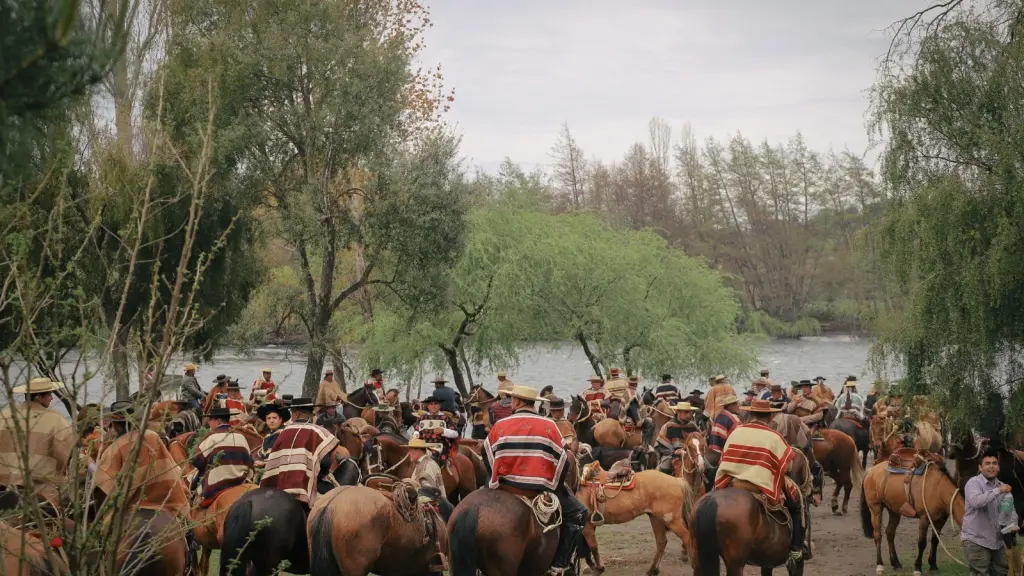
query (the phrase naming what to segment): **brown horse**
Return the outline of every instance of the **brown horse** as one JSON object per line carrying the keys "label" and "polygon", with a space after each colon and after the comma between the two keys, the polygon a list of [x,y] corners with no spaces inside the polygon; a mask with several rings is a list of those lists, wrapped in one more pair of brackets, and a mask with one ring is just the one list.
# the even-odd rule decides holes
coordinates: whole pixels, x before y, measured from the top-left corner
{"label": "brown horse", "polygon": [[[815,460],[822,466],[822,470],[835,481],[835,487],[831,501],[832,512],[837,515],[847,515],[850,498],[855,486],[862,484],[864,473],[854,441],[845,433],[839,430],[829,429],[819,429],[822,439],[813,439],[812,446]],[[845,493],[841,510],[837,500],[841,489]]]}
{"label": "brown horse", "polygon": [[200,547],[199,563],[200,574],[208,574],[209,568],[210,554],[212,550],[220,550],[224,539],[224,523],[229,509],[244,494],[259,487],[254,484],[242,484],[221,491],[208,507],[195,507],[192,511],[192,519],[196,524],[194,528],[194,537],[196,542]]}
{"label": "brown horse", "polygon": [[178,519],[168,512],[148,509],[137,509],[132,512],[126,522],[122,538],[117,550],[116,568],[118,574],[143,574],[147,576],[180,576],[184,574],[188,563],[188,547],[186,543],[184,531]]}
{"label": "brown horse", "polygon": [[[385,492],[362,485],[338,487],[319,498],[309,516],[307,527],[310,552],[310,573],[325,576],[365,576],[371,572],[382,576],[430,574],[430,562],[438,550],[438,542],[442,543],[441,550],[447,555],[447,527],[443,515],[430,506],[426,508],[419,504],[416,490],[401,482],[397,482],[393,492]],[[443,498],[437,501],[444,506]]]}
{"label": "brown horse", "polygon": [[591,410],[590,404],[583,400],[581,396],[573,395],[571,398],[570,410],[567,419],[573,423],[577,442],[593,446],[597,446],[594,436],[594,428],[596,420],[595,415]]}
{"label": "brown horse", "polygon": [[0,574],[7,576],[36,576],[63,575],[68,574],[69,570],[62,557],[53,550],[53,554],[48,554],[45,546],[36,535],[25,532],[0,520],[0,531],[2,531],[5,546]]}
{"label": "brown horse", "polygon": [[[599,575],[606,569],[601,563],[596,532],[597,526],[603,524],[619,524],[631,521],[642,514],[648,515],[655,538],[656,552],[647,574],[653,576],[658,574],[667,543],[667,530],[671,530],[682,542],[684,559],[689,536],[685,523],[694,503],[704,492],[703,470],[706,445],[700,433],[691,433],[685,439],[677,469],[679,476],[673,477],[656,470],[649,470],[630,475],[629,482],[608,484],[608,475],[597,461],[584,467],[577,496],[587,507],[591,514],[584,531],[584,537],[593,554],[592,570]],[[630,468],[629,460],[623,460],[612,467],[612,471]],[[595,513],[599,510],[603,518],[595,524]]]}
{"label": "brown horse", "polygon": [[627,409],[629,404],[617,398],[610,399],[609,417],[602,420],[593,426],[593,435],[597,446],[606,447],[635,447],[641,445],[643,440],[643,435],[640,423],[635,423],[627,430],[618,418],[619,412]]}
{"label": "brown horse", "polygon": [[498,399],[481,385],[476,385],[472,389],[464,404],[471,417],[472,427],[471,434],[471,438],[481,440],[486,438],[493,424],[490,419],[490,406]]}
{"label": "brown horse", "polygon": [[[712,490],[701,498],[689,523],[691,536],[689,547],[695,554],[693,564],[695,576],[719,576],[721,563],[724,559],[727,576],[742,576],[745,565],[761,566],[761,576],[771,576],[774,567],[786,564],[790,557],[791,528],[789,523],[800,519],[784,517],[778,512],[770,512],[754,494],[760,489],[738,482],[739,486]],[[807,459],[798,457],[793,460],[788,476],[800,487],[809,484],[810,472]],[[802,576],[804,560],[789,563],[789,576]],[[810,531],[809,526],[806,533],[809,541]]]}
{"label": "brown horse", "polygon": [[[451,550],[451,561],[449,576],[477,576],[478,570],[485,576],[530,576],[544,573],[550,568],[559,540],[558,527],[544,527],[530,502],[537,494],[505,487],[500,489],[482,489],[473,492],[457,506],[448,522]],[[578,480],[579,472],[574,459],[569,459],[565,486],[571,486],[573,477]]]}
{"label": "brown horse", "polygon": [[[408,456],[407,439],[395,434],[382,432],[373,436],[365,445],[361,466],[365,475],[378,474],[387,474],[401,479],[410,478],[415,467]],[[471,458],[460,451],[451,457],[449,465],[441,468],[447,498],[454,503],[465,497],[478,487],[478,471]]]}
{"label": "brown horse", "polygon": [[[964,510],[964,498],[943,466],[934,464],[929,461],[922,474],[913,476],[910,487],[914,507],[919,524],[918,553],[915,563],[915,571],[920,572],[922,565],[922,557],[926,547],[929,527],[933,527],[932,546],[928,561],[931,570],[938,570],[936,557],[940,531],[951,514],[957,525],[962,525]],[[882,573],[881,539],[882,509],[887,510],[889,518],[885,530],[891,564],[895,570],[901,568],[894,542],[896,531],[901,519],[899,511],[906,499],[903,472],[893,473],[888,471],[889,463],[883,462],[875,465],[866,472],[861,494],[861,518],[864,535],[875,539],[877,572]]]}

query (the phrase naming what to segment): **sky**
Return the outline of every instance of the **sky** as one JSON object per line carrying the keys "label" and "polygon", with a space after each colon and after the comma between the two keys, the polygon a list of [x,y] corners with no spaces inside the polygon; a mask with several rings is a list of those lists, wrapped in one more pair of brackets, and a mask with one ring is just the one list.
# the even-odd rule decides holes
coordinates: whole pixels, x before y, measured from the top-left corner
{"label": "sky", "polygon": [[928,0],[699,0],[646,0],[637,2],[600,0],[433,0],[430,5],[434,27],[427,33],[423,63],[441,64],[447,86],[456,88],[456,100],[447,117],[461,136],[467,164],[493,172],[506,156],[530,169],[551,163],[550,151],[562,124],[566,122],[587,156],[609,161],[619,160],[633,142],[648,140],[648,120],[656,115],[670,122],[676,140],[687,121],[700,141],[710,136],[724,139],[738,132],[755,141],[783,142],[800,131],[811,148],[822,151],[847,149],[874,162],[879,149],[871,149],[866,125],[870,86],[875,81],[877,64],[890,42],[885,30],[895,21],[924,7]]}

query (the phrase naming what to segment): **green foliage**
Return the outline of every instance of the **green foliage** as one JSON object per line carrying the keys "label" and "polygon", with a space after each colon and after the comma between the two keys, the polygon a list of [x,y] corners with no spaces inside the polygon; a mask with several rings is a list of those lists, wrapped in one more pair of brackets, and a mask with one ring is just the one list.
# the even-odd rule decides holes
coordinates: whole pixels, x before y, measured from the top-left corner
{"label": "green foliage", "polygon": [[[994,4],[984,11],[962,7],[945,12],[919,34],[902,39],[907,57],[900,73],[884,73],[876,86],[875,122],[891,136],[883,157],[883,175],[894,196],[878,229],[882,269],[905,310],[901,319],[888,328],[876,348],[878,359],[899,358],[906,366],[905,388],[939,397],[955,424],[972,425],[983,407],[979,403],[991,390],[1014,397],[1024,376],[1019,356],[1024,337],[1024,233],[1020,224],[1024,215],[1024,192],[1020,159],[1024,150],[1024,113],[1016,103],[1024,97],[1024,89],[1019,80],[1024,69],[1024,49],[1019,18],[1004,18],[1002,8],[1020,12],[1019,2]],[[1008,412],[1008,426],[1016,430],[1022,423],[1019,412]]]}
{"label": "green foliage", "polygon": [[757,334],[778,338],[797,338],[805,336],[815,336],[821,334],[821,326],[815,318],[804,316],[792,322],[788,322],[776,319],[765,312],[759,311],[747,312],[741,315],[739,325],[742,332]]}

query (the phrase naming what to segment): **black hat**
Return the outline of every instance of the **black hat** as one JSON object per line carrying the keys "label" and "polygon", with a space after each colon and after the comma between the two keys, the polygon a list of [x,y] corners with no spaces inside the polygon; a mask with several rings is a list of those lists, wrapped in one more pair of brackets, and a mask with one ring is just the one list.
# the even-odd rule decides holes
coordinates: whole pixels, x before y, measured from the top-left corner
{"label": "black hat", "polygon": [[809,380],[804,379],[806,380],[800,380],[798,385],[802,387],[805,386],[811,386],[814,384]]}
{"label": "black hat", "polygon": [[555,396],[550,396],[548,399],[548,410],[557,410],[564,409],[565,405],[565,401],[562,399]]}
{"label": "black hat", "polygon": [[204,416],[216,418],[230,419],[231,415],[231,409],[224,407],[212,407]]}
{"label": "black hat", "polygon": [[212,382],[215,384],[221,385],[223,384],[227,384],[229,383],[229,379],[226,375],[222,374],[219,374]]}
{"label": "black hat", "polygon": [[852,375],[851,375],[847,377],[847,381],[857,381],[857,377]]}
{"label": "black hat", "polygon": [[689,394],[699,396],[703,394],[704,393],[700,390],[695,388],[689,392]]}
{"label": "black hat", "polygon": [[826,378],[822,376],[819,376],[815,377],[814,381],[826,381]]}
{"label": "black hat", "polygon": [[240,387],[238,379],[230,379],[226,386],[229,389],[240,389]]}
{"label": "black hat", "polygon": [[664,374],[660,376],[663,382],[667,382],[672,380],[672,376],[668,374]]}
{"label": "black hat", "polygon": [[279,400],[275,400],[274,402],[262,404],[257,410],[256,415],[262,420],[266,420],[266,416],[270,413],[275,413],[279,415],[283,421],[287,421],[291,419],[290,410]]}
{"label": "black hat", "polygon": [[124,422],[128,417],[134,413],[134,406],[132,402],[126,401],[115,401],[110,405],[108,418],[112,421]]}
{"label": "black hat", "polygon": [[371,376],[383,375],[383,374],[382,370],[378,368],[374,368],[371,372]]}
{"label": "black hat", "polygon": [[744,392],[744,395],[749,396],[756,396],[757,394],[757,392],[752,389],[749,389]]}
{"label": "black hat", "polygon": [[297,398],[293,398],[288,406],[292,409],[311,409],[315,407],[314,400],[308,397],[301,397]]}
{"label": "black hat", "polygon": [[291,404],[294,397],[290,394],[283,394],[280,398],[283,406],[288,408]]}
{"label": "black hat", "polygon": [[424,405],[425,404],[434,403],[442,403],[441,399],[434,395],[432,395],[423,400]]}

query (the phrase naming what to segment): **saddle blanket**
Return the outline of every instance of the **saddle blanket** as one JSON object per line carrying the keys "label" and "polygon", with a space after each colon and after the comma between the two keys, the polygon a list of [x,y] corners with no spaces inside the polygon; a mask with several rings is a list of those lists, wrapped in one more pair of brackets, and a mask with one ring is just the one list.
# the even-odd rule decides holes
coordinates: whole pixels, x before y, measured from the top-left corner
{"label": "saddle blanket", "polygon": [[[886,471],[889,473],[903,475],[906,473],[906,469],[901,467],[896,467],[891,465],[887,465]],[[925,466],[920,466],[913,469],[912,475],[916,476],[920,476],[924,474]]]}
{"label": "saddle blanket", "polygon": [[630,477],[624,481],[611,481],[603,483],[599,481],[580,481],[580,486],[595,487],[604,487],[605,489],[630,490],[636,487],[636,479],[634,474],[630,474]]}

